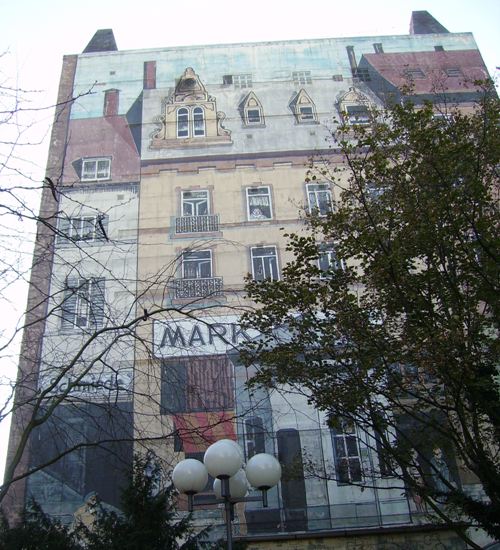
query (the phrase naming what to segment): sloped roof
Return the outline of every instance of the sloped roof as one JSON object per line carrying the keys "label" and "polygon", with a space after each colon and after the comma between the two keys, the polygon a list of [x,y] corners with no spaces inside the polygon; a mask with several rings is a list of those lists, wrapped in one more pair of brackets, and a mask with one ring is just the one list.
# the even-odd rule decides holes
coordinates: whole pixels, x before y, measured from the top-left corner
{"label": "sloped roof", "polygon": [[[371,66],[372,70],[380,75],[391,84],[398,88],[411,83],[416,94],[430,93],[437,91],[455,92],[468,91],[467,86],[472,87],[473,80],[490,78],[481,56],[478,50],[456,50],[454,51],[442,51],[364,54],[362,58]],[[420,69],[424,75],[420,78],[411,76],[411,70]]]}
{"label": "sloped roof", "polygon": [[445,33],[450,32],[434,18],[428,11],[423,10],[421,11],[413,11],[411,16],[410,25],[410,34],[422,34]]}
{"label": "sloped roof", "polygon": [[96,31],[96,32],[82,53],[90,53],[110,51],[117,51],[117,47],[116,43],[112,29],[101,29]]}

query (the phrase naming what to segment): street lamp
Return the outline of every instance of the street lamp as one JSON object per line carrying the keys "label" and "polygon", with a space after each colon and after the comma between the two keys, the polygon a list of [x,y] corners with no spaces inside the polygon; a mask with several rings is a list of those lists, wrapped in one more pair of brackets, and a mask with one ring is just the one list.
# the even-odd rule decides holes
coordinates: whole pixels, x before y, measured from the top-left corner
{"label": "street lamp", "polygon": [[205,452],[203,463],[194,459],[185,459],[178,463],[173,471],[172,478],[174,485],[180,492],[188,495],[188,510],[193,511],[193,495],[203,490],[207,482],[209,473],[214,479],[213,489],[217,498],[224,502],[227,539],[227,549],[232,550],[232,507],[235,502],[245,501],[249,483],[254,487],[262,491],[263,506],[267,508],[267,490],[278,484],[281,477],[281,468],[277,459],[270,454],[262,453],[253,456],[248,462],[243,471],[243,452],[240,446],[230,439],[222,439],[211,445]]}

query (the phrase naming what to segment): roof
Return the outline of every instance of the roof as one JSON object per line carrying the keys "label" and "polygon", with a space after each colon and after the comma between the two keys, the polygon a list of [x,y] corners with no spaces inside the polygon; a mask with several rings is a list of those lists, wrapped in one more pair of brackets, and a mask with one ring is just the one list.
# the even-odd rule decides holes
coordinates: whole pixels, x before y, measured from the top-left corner
{"label": "roof", "polygon": [[[467,91],[467,82],[470,81],[487,79],[489,76],[481,55],[478,50],[457,50],[453,51],[441,51],[365,54],[361,57],[371,66],[373,70],[394,86],[398,88],[412,83],[415,94],[430,93],[439,90],[450,92],[458,92]],[[419,69],[423,75],[417,74]]]}
{"label": "roof", "polygon": [[82,53],[108,52],[106,51],[117,51],[117,47],[116,43],[112,29],[101,29],[96,31],[96,32]]}
{"label": "roof", "polygon": [[410,25],[410,34],[424,34],[445,33],[450,32],[442,25],[427,11],[413,11],[411,16]]}

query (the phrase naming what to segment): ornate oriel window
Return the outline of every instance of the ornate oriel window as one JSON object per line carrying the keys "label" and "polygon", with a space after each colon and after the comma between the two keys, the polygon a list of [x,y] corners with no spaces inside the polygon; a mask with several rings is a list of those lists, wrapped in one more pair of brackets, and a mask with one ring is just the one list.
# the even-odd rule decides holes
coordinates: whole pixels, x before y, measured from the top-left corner
{"label": "ornate oriel window", "polygon": [[294,96],[294,97],[289,106],[295,116],[297,124],[314,124],[318,122],[316,108],[314,103],[311,98],[303,88]]}
{"label": "ornate oriel window", "polygon": [[216,145],[231,144],[231,132],[224,127],[223,122],[226,116],[223,112],[217,110],[216,99],[208,93],[200,78],[192,68],[188,67],[178,81],[173,92],[163,100],[161,114],[155,118],[155,122],[160,127],[152,133],[150,145],[152,149],[191,147],[210,145]]}

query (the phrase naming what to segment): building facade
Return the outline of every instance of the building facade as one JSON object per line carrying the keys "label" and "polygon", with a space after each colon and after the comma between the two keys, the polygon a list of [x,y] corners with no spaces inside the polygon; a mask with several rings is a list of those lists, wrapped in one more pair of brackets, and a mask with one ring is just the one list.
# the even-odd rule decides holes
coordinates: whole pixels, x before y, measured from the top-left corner
{"label": "building facade", "polygon": [[[278,279],[288,259],[284,231],[301,231],[303,212],[326,213],[337,198],[327,182],[304,182],[309,159],[324,155],[336,163],[336,152],[329,147],[329,136],[341,119],[353,124],[367,124],[371,112],[400,97],[399,87],[411,81],[415,103],[430,99],[467,110],[474,106],[475,94],[462,83],[489,77],[471,33],[450,33],[426,12],[413,12],[409,35],[347,38],[119,51],[110,30],[98,31],[83,53],[64,58],[60,88],[60,107],[54,128],[47,172],[55,187],[46,187],[41,209],[52,222],[39,228],[30,299],[33,323],[25,332],[20,368],[19,411],[13,423],[9,454],[12,461],[27,428],[32,435],[15,472],[34,471],[11,487],[7,501],[15,512],[32,496],[47,512],[69,523],[94,491],[108,506],[117,507],[125,468],[135,452],[150,448],[170,466],[185,457],[201,458],[209,444],[225,436],[241,443],[247,459],[261,451],[279,456],[284,472],[280,485],[270,491],[268,510],[255,501],[236,505],[235,533],[261,548],[273,547],[272,539],[317,540],[317,548],[351,544],[337,538],[351,531],[369,544],[388,536],[387,543],[405,544],[405,537],[419,537],[422,511],[398,482],[383,473],[383,461],[356,426],[347,423],[333,430],[302,394],[262,389],[248,391],[246,384],[253,373],[238,362],[238,344],[257,335],[239,325],[239,318],[249,305],[244,292],[245,277]],[[197,495],[197,521],[222,528],[221,512],[208,492]],[[432,536],[423,528],[421,540],[438,540],[447,548],[460,548],[460,542],[444,531]],[[32,430],[33,402],[47,413],[47,421]],[[341,264],[333,249],[325,249],[319,265]],[[363,479],[374,470],[382,474],[361,486]]]}

